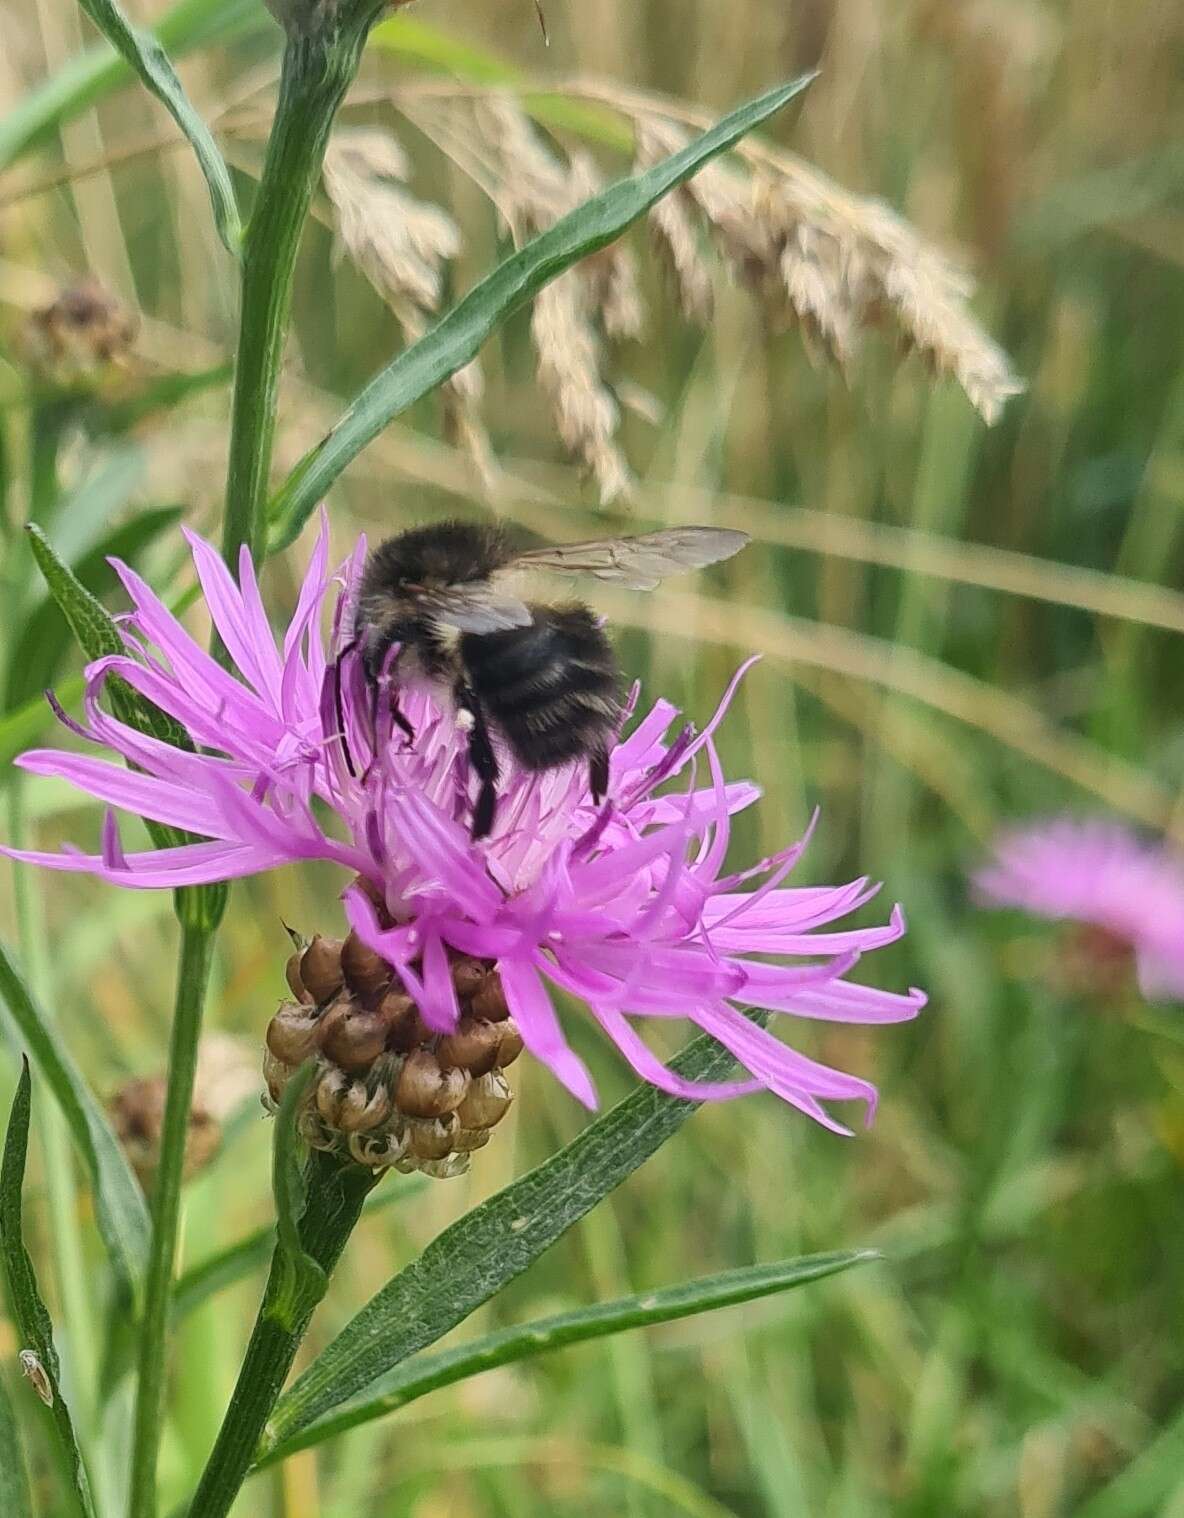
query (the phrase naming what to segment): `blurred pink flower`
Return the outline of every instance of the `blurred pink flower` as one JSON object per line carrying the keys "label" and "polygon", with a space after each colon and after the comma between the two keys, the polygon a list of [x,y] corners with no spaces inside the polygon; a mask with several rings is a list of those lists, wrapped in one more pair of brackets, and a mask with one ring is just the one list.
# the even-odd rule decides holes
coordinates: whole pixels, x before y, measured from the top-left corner
{"label": "blurred pink flower", "polygon": [[[451,1029],[459,1016],[447,950],[494,961],[526,1046],[588,1107],[597,1099],[587,1068],[567,1043],[549,993],[553,986],[581,1001],[638,1074],[669,1094],[722,1099],[765,1087],[835,1131],[848,1132],[821,1105],[825,1100],[862,1100],[870,1122],[877,1094],[871,1084],[801,1055],[743,1016],[741,1006],[842,1023],[889,1023],[913,1018],[926,1001],[921,991],[895,995],[846,980],[862,953],[890,943],[905,931],[899,907],[884,926],[820,932],[867,903],[879,889],[863,878],[835,887],[784,888],[809,836],[738,874],[724,871],[732,816],[758,800],[757,786],[724,780],[713,737],[742,675],[739,670],[702,734],[676,725],[677,710],[660,700],[618,741],[612,754],[609,800],[598,809],[589,801],[584,766],[528,775],[504,755],[495,826],[479,844],[468,837],[473,787],[465,736],[449,706],[424,690],[400,691],[400,704],[417,736],[408,744],[385,716],[373,735],[369,689],[356,654],[340,661],[342,711],[357,775],[345,763],[336,714],[337,665],[321,636],[321,607],[335,602],[330,650],[346,641],[346,606],[365,557],[364,539],[336,577],[330,574],[325,519],[290,623],[277,649],[248,556],[242,557],[238,586],[208,543],[188,537],[205,602],[241,679],[219,667],[130,567],[115,566],[134,608],[122,623],[128,653],[99,660],[87,669],[84,736],[136,767],[48,748],[27,753],[17,762],[32,773],[61,777],[110,806],[189,830],[209,841],[125,854],[113,813],[106,815],[100,854],[7,851],[15,858],[136,888],[169,888],[248,875],[296,860],[326,859],[359,878],[343,892],[347,919],[360,936],[395,967],[431,1029]],[[686,1018],[725,1045],[749,1074],[745,1080],[701,1086],[679,1078],[643,1043],[630,1018]],[[181,723],[203,752],[184,752],[137,733],[101,709],[99,693],[117,675]]]}
{"label": "blurred pink flower", "polygon": [[1140,989],[1150,999],[1184,999],[1184,861],[1162,845],[1143,842],[1125,826],[1104,820],[1060,817],[1008,831],[996,841],[994,861],[976,874],[973,882],[980,896],[992,904],[1015,906],[1042,917],[1073,921],[1092,926],[1128,945],[1134,955]]}

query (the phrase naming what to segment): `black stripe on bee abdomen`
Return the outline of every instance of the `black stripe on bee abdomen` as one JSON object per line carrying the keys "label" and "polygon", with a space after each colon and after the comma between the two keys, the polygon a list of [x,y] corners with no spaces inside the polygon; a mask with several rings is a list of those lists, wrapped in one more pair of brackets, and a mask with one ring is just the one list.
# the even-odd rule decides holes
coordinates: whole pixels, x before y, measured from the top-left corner
{"label": "black stripe on bee abdomen", "polygon": [[613,649],[593,613],[585,606],[531,607],[533,621],[529,626],[491,634],[463,636],[460,647],[461,658],[476,697],[521,764],[530,770],[545,770],[594,753],[609,739],[619,714],[617,665]]}

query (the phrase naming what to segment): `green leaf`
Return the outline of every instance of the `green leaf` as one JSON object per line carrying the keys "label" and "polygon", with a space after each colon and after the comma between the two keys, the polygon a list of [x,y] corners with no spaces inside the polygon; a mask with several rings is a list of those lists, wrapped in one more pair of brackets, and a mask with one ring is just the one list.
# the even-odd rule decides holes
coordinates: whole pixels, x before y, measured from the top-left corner
{"label": "green leaf", "polygon": [[[26,526],[34,557],[81,647],[91,660],[127,653],[112,617],[57,554],[35,522]],[[106,686],[113,711],[123,722],[176,748],[192,750],[191,740],[180,724],[119,679],[111,679]],[[174,894],[177,914],[184,926],[213,931],[220,922],[229,893],[225,882],[182,889]],[[196,840],[184,831],[148,818],[144,824],[157,848],[178,847]]]}
{"label": "green leaf", "polygon": [[[9,709],[22,705],[50,687],[71,642],[71,630],[55,600],[48,596],[32,608],[19,635],[11,647],[4,705]],[[72,573],[80,585],[95,596],[114,578],[107,559],[113,557],[134,563],[141,552],[159,536],[177,524],[183,513],[179,506],[146,509],[115,528],[93,546],[74,564]]]}
{"label": "green leaf", "polygon": [[[103,606],[62,560],[36,523],[26,527],[34,556],[50,590],[82,649],[90,660],[126,654],[127,650],[113,620]],[[107,682],[112,708],[120,719],[135,728],[177,748],[191,749],[192,745],[184,729],[173,719],[120,680]],[[174,847],[192,840],[181,830],[153,821],[147,821],[146,826],[157,847]]]}
{"label": "green leaf", "polygon": [[14,1410],[4,1380],[0,1377],[0,1512],[7,1518],[33,1518],[33,1508],[27,1473]]}
{"label": "green leaf", "polygon": [[[450,1226],[419,1257],[378,1292],[305,1371],[277,1405],[260,1458],[366,1388],[404,1360],[435,1342],[518,1275],[670,1138],[699,1104],[670,1097],[643,1084],[553,1157]],[[733,1068],[733,1058],[706,1035],[688,1046],[672,1063],[676,1072],[693,1080],[720,1080]],[[764,1014],[748,1014],[763,1024]]]}
{"label": "green leaf", "polygon": [[60,1367],[54,1343],[51,1320],[39,1291],[33,1265],[23,1241],[22,1196],[31,1109],[31,1082],[27,1058],[22,1063],[22,1072],[11,1111],[0,1169],[0,1241],[11,1309],[20,1341],[21,1361],[52,1426],[67,1467],[77,1506],[88,1517],[94,1513],[86,1469],[75,1436],[72,1421],[60,1387]]}
{"label": "green leaf", "polygon": [[302,1101],[315,1074],[315,1065],[310,1061],[286,1084],[276,1121],[273,1156],[273,1188],[277,1213],[275,1262],[277,1275],[275,1289],[265,1313],[291,1333],[324,1295],[328,1278],[322,1266],[305,1250],[300,1235],[300,1224],[307,1202],[307,1188],[302,1163],[304,1147],[297,1131],[296,1118]]}
{"label": "green leaf", "polygon": [[764,1266],[751,1266],[503,1329],[445,1353],[415,1358],[378,1378],[358,1396],[304,1428],[298,1435],[269,1450],[263,1464],[270,1464],[403,1407],[426,1393],[486,1371],[572,1344],[616,1334],[629,1329],[663,1323],[793,1289],[880,1257],[876,1251],[866,1250],[821,1254]]}
{"label": "green leaf", "polygon": [[138,1300],[147,1261],[150,1225],[144,1197],[104,1113],[66,1049],[35,1003],[4,948],[0,944],[0,994],[33,1061],[60,1106],[91,1179],[98,1227],[119,1282],[131,1299]]}
{"label": "green leaf", "polygon": [[192,105],[158,37],[151,32],[134,26],[115,0],[80,0],[81,5],[95,24],[139,76],[146,87],[162,102],[191,144],[208,186],[218,232],[227,249],[237,255],[241,246],[242,228],[229,171],[208,127]]}
{"label": "green leaf", "polygon": [[[36,86],[0,122],[0,170],[6,167],[53,131],[134,78],[128,62],[105,42],[78,54]],[[152,29],[162,45],[176,55],[250,31],[276,30],[259,0],[179,0]]]}
{"label": "green leaf", "polygon": [[[173,1321],[179,1321],[218,1293],[244,1279],[267,1264],[276,1238],[276,1227],[265,1225],[194,1265],[176,1280],[173,1295]],[[363,1210],[363,1217],[403,1202],[425,1190],[429,1184],[423,1176],[402,1177],[398,1186],[375,1193],[368,1197]]]}
{"label": "green leaf", "polygon": [[403,351],[366,386],[325,439],[304,458],[271,502],[269,552],[277,552],[293,543],[313,510],[346,467],[390,421],[475,358],[486,339],[507,316],[580,259],[609,244],[668,193],[799,94],[815,76],[810,74],[770,91],[737,110],[675,154],[641,174],[615,184],[570,213],[501,264],[420,340]]}

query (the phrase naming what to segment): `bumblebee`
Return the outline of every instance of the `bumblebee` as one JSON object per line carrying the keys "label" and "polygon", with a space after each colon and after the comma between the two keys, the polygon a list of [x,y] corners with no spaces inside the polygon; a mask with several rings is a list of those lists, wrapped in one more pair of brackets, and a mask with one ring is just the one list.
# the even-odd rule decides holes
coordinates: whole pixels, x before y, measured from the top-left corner
{"label": "bumblebee", "polygon": [[[549,604],[522,599],[522,583],[533,571],[583,576],[649,591],[667,576],[729,558],[749,541],[747,533],[726,529],[685,527],[639,535],[517,551],[499,527],[453,520],[407,531],[381,543],[369,554],[361,580],[349,649],[359,648],[376,707],[381,680],[393,679],[391,713],[411,741],[415,736],[397,706],[397,688],[408,679],[447,690],[468,731],[469,757],[480,784],[470,827],[474,840],[487,836],[494,823],[499,765],[493,739],[499,737],[524,769],[540,773],[580,759],[587,762],[592,799],[598,803],[607,792],[609,743],[621,716],[620,677],[616,656],[599,618],[583,603]],[[390,672],[387,659],[396,644],[399,650]]]}

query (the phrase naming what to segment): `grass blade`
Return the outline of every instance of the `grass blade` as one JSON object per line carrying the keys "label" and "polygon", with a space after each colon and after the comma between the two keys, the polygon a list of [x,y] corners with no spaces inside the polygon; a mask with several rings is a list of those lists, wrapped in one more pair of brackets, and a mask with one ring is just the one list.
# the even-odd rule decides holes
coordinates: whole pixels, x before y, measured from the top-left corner
{"label": "grass blade", "polygon": [[3,1379],[0,1379],[0,1511],[8,1518],[33,1518],[33,1508],[26,1467],[13,1406]]}
{"label": "grass blade", "polygon": [[146,87],[161,101],[191,144],[208,186],[218,233],[228,250],[237,255],[242,240],[242,228],[229,171],[208,127],[191,103],[158,37],[151,32],[134,26],[115,0],[80,0],[81,5],[93,22],[139,76]]}
{"label": "grass blade", "polygon": [[[365,1391],[370,1384],[416,1352],[431,1345],[518,1275],[670,1138],[699,1104],[672,1098],[646,1084],[594,1122],[560,1152],[446,1229],[419,1257],[378,1292],[306,1370],[276,1406],[260,1456],[291,1439],[328,1412]],[[672,1062],[677,1072],[694,1080],[719,1080],[733,1067],[733,1058],[709,1037],[703,1035]]]}
{"label": "grass blade", "polygon": [[821,1254],[764,1266],[748,1267],[542,1319],[501,1330],[444,1353],[413,1359],[379,1378],[354,1399],[304,1428],[300,1434],[269,1450],[266,1465],[403,1407],[429,1392],[488,1370],[572,1344],[612,1335],[634,1328],[659,1324],[786,1291],[879,1257],[876,1251],[862,1250]]}
{"label": "grass blade", "polygon": [[403,351],[367,385],[325,439],[303,459],[272,501],[269,551],[276,552],[294,542],[312,511],[345,468],[390,421],[473,359],[492,332],[506,317],[577,261],[613,241],[666,194],[783,107],[812,81],[812,73],[770,91],[736,110],[677,153],[642,174],[621,181],[580,206],[498,266],[418,342]]}
{"label": "grass blade", "polygon": [[94,1514],[87,1473],[60,1385],[60,1369],[49,1315],[39,1291],[32,1263],[23,1241],[22,1197],[31,1110],[31,1079],[26,1058],[11,1111],[0,1169],[0,1240],[11,1308],[21,1343],[21,1363],[37,1393],[65,1461],[77,1508],[89,1518]]}
{"label": "grass blade", "polygon": [[[270,1224],[264,1225],[191,1267],[178,1278],[173,1291],[173,1322],[182,1319],[212,1297],[264,1267],[269,1261],[276,1237],[276,1227]],[[363,1210],[363,1219],[392,1205],[401,1203],[424,1190],[430,1184],[422,1176],[399,1178],[401,1183],[367,1197]]]}
{"label": "grass blade", "polygon": [[4,948],[0,944],[0,992],[32,1060],[60,1106],[90,1176],[94,1196],[97,1226],[120,1284],[133,1300],[139,1297],[147,1259],[150,1224],[143,1195],[107,1119],[67,1050],[38,1008]]}
{"label": "grass blade", "polygon": [[[135,75],[125,58],[104,42],[77,55],[32,89],[0,123],[0,170],[6,167],[57,128],[109,94],[129,83]],[[161,44],[175,55],[220,41],[247,30],[275,29],[258,0],[179,0],[152,28]]]}

